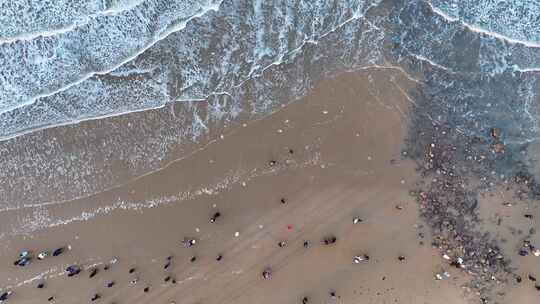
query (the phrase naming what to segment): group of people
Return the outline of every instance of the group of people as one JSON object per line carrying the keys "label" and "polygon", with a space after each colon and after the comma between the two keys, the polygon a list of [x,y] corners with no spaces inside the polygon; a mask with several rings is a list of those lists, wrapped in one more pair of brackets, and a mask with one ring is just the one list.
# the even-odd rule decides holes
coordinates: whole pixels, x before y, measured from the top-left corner
{"label": "group of people", "polygon": [[[71,249],[69,245],[66,247],[59,247],[51,252],[46,250],[38,252],[35,256],[29,251],[22,251],[17,259],[13,264],[20,267],[24,267],[30,264],[35,257],[38,260],[42,260],[50,256],[56,257],[62,254],[67,250]],[[83,269],[78,265],[70,265],[65,270],[68,277],[73,277],[79,275]],[[185,237],[181,242],[185,248],[189,248],[195,246],[198,242],[195,238]],[[321,245],[331,245],[337,242],[337,238],[333,235],[329,235],[324,237],[321,241]],[[0,303],[4,303],[9,299],[14,291],[8,290],[0,294]],[[272,269],[269,267],[265,267],[262,273],[263,279],[270,279],[272,276]],[[361,261],[369,260],[369,255],[354,256],[354,262],[357,263]],[[165,271],[171,266],[172,256],[168,256],[163,267]],[[99,269],[95,267],[89,270],[89,277],[92,278],[98,274]],[[221,216],[221,212],[215,212],[210,218],[210,222],[213,223]],[[93,302],[101,298],[101,294],[96,293],[89,299]],[[167,275],[164,279],[165,282],[169,282],[176,283],[176,280]],[[303,243],[303,247],[307,249],[311,246],[311,242],[306,239]],[[114,280],[106,283],[106,288],[112,288],[115,284]],[[286,241],[281,241],[277,243],[279,247],[287,247]],[[130,285],[137,284],[138,277],[130,281]],[[360,218],[354,218],[353,221],[354,224],[361,222]],[[220,253],[216,258],[216,261],[221,261],[223,257]],[[305,296],[301,303],[307,304],[309,299]],[[46,285],[42,282],[36,286],[41,289]],[[134,268],[130,268],[128,273],[132,274],[137,270]],[[143,290],[145,293],[149,292],[150,287],[146,286]],[[196,262],[196,256],[192,256],[189,261]],[[51,302],[56,299],[50,296],[47,301]],[[280,201],[284,204],[286,200],[283,197]],[[106,270],[111,266],[107,265],[102,269]],[[330,296],[335,297],[335,292],[332,291]],[[116,258],[111,261],[111,264],[117,262]]]}

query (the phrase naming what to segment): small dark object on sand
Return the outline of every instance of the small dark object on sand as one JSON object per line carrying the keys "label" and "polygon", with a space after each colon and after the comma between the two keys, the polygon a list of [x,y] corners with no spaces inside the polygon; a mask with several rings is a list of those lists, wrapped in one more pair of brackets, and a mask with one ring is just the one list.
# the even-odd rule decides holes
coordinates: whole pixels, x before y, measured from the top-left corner
{"label": "small dark object on sand", "polygon": [[98,272],[98,268],[93,268],[90,273],[89,278],[93,278]]}
{"label": "small dark object on sand", "polygon": [[302,304],[307,304],[309,301],[308,297],[303,297],[302,302]]}
{"label": "small dark object on sand", "polygon": [[174,256],[169,256],[166,258],[167,261],[171,261],[173,257]]}
{"label": "small dark object on sand", "polygon": [[106,271],[108,270],[110,266],[109,265],[105,265],[103,269]]}
{"label": "small dark object on sand", "polygon": [[530,219],[534,218],[533,217],[533,215],[531,214],[524,214],[524,217]]}
{"label": "small dark object on sand", "polygon": [[535,284],[535,289],[539,291],[540,291],[540,285],[539,284]]}
{"label": "small dark object on sand", "polygon": [[187,248],[194,246],[196,244],[196,240],[194,239],[185,237],[183,241],[182,242],[183,245]]}
{"label": "small dark object on sand", "polygon": [[129,273],[131,274],[135,272],[136,269],[135,268],[131,268],[130,270],[129,268]]}
{"label": "small dark object on sand", "polygon": [[43,289],[45,286],[45,284],[43,283],[39,283],[37,286],[38,289]]}
{"label": "small dark object on sand", "polygon": [[278,163],[274,160],[270,160],[272,161],[269,161],[269,165],[272,166],[274,166]]}
{"label": "small dark object on sand", "polygon": [[146,287],[142,290],[146,293],[150,292],[149,291],[149,287]]}
{"label": "small dark object on sand", "polygon": [[95,301],[101,298],[101,296],[100,295],[96,293],[91,299],[91,301]]}
{"label": "small dark object on sand", "polygon": [[535,282],[538,280],[533,276],[530,274],[529,273],[528,278],[529,280]]}
{"label": "small dark object on sand", "polygon": [[178,283],[177,282],[176,279],[172,279],[171,283],[174,284]]}
{"label": "small dark object on sand", "polygon": [[306,239],[303,243],[303,247],[307,249],[308,248],[310,247],[310,242],[307,240]]}
{"label": "small dark object on sand", "polygon": [[12,291],[8,291],[4,292],[1,294],[0,295],[0,302],[6,301],[12,293]]}
{"label": "small dark object on sand", "polygon": [[283,205],[284,204],[286,203],[286,199],[285,198],[281,198],[280,201]]}
{"label": "small dark object on sand", "polygon": [[338,239],[334,236],[328,236],[323,239],[323,243],[326,245],[330,245],[335,243],[337,240]]}
{"label": "small dark object on sand", "polygon": [[170,267],[171,263],[169,262],[164,265],[164,269],[166,269]]}
{"label": "small dark object on sand", "polygon": [[526,250],[522,249],[520,250],[519,250],[518,254],[521,256],[526,256],[530,253]]}
{"label": "small dark object on sand", "polygon": [[72,277],[79,274],[81,272],[81,268],[78,266],[74,265],[66,267],[66,271],[68,272],[68,277]]}
{"label": "small dark object on sand", "polygon": [[22,267],[28,266],[26,265],[30,264],[31,258],[27,256],[15,261],[14,264],[14,265]]}
{"label": "small dark object on sand", "polygon": [[221,261],[223,257],[220,253],[216,258],[216,261]]}
{"label": "small dark object on sand", "polygon": [[196,256],[192,256],[190,259],[190,262],[195,262],[197,258]]}
{"label": "small dark object on sand", "polygon": [[52,255],[54,256],[58,256],[62,254],[65,250],[65,248],[63,247],[61,247],[53,251]]}
{"label": "small dark object on sand", "polygon": [[398,210],[403,210],[403,206],[402,206],[398,204],[399,205],[397,205],[394,207]]}
{"label": "small dark object on sand", "polygon": [[294,154],[294,150],[293,149],[289,149],[289,154]]}
{"label": "small dark object on sand", "polygon": [[217,212],[211,217],[210,222],[213,223],[217,220],[217,217],[218,219],[221,215],[220,212]]}
{"label": "small dark object on sand", "polygon": [[164,282],[166,282],[170,281],[171,277],[169,276],[168,276],[164,278]]}
{"label": "small dark object on sand", "polygon": [[49,303],[50,302],[54,301],[55,297],[54,299],[54,296],[52,296],[48,298]]}
{"label": "small dark object on sand", "polygon": [[399,256],[398,257],[399,262],[400,261],[404,261],[406,259],[405,256],[401,255]]}
{"label": "small dark object on sand", "polygon": [[271,268],[267,267],[262,273],[263,278],[266,279],[270,279],[272,274]]}
{"label": "small dark object on sand", "polygon": [[110,288],[114,286],[115,284],[115,282],[113,281],[110,282],[106,284],[108,285],[106,285],[108,289],[109,288]]}
{"label": "small dark object on sand", "polygon": [[336,297],[336,292],[334,291],[330,291],[330,297],[333,299],[337,298]]}
{"label": "small dark object on sand", "polygon": [[516,276],[516,281],[517,283],[521,283],[522,281],[522,280],[521,276]]}
{"label": "small dark object on sand", "polygon": [[280,241],[279,243],[278,241],[278,246],[281,248],[286,247],[287,243],[284,241]]}

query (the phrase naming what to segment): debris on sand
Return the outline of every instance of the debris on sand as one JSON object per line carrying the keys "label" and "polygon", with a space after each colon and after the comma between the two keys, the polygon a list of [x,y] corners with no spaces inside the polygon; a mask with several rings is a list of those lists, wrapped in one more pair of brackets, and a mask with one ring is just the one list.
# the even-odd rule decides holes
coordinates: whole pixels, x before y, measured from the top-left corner
{"label": "debris on sand", "polygon": [[353,224],[357,224],[361,222],[363,222],[361,221],[363,220],[358,217],[354,217],[353,220]]}

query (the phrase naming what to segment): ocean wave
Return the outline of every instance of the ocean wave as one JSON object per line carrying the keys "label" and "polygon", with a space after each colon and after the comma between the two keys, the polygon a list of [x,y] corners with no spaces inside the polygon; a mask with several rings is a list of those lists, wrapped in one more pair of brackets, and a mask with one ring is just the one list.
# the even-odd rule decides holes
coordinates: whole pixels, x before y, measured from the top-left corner
{"label": "ocean wave", "polygon": [[528,47],[540,47],[540,29],[538,26],[538,20],[540,20],[540,2],[533,0],[507,1],[501,0],[434,0],[430,0],[434,12],[449,20],[454,21],[458,20],[464,23],[473,31],[502,39],[512,43],[518,43]]}
{"label": "ocean wave", "polygon": [[[298,1],[296,8],[301,11],[293,11],[291,6],[280,2],[273,5],[282,9],[277,11],[267,4],[254,3],[227,1],[220,13],[205,16],[193,21],[187,29],[175,33],[159,42],[107,73],[95,73],[90,77],[79,80],[49,94],[33,99],[25,104],[20,103],[0,115],[0,139],[6,139],[47,127],[79,122],[85,120],[112,116],[164,106],[167,102],[177,100],[203,100],[217,92],[227,93],[249,79],[260,74],[270,66],[277,65],[298,53],[308,43],[314,43],[353,20],[361,17],[366,10],[379,2],[344,1],[341,6],[333,7],[325,1],[313,2]],[[229,18],[239,11],[245,11],[245,18]],[[330,19],[323,17],[326,11],[332,11],[336,17]],[[212,54],[205,54],[212,44],[219,45]],[[141,89],[135,95],[131,88],[141,85]],[[269,24],[267,28],[258,28],[258,24]],[[171,58],[162,58],[165,53],[170,53]],[[138,85],[131,84],[133,78]],[[243,35],[243,39],[238,39],[238,35]],[[199,60],[206,57],[206,62]]]}
{"label": "ocean wave", "polygon": [[89,23],[55,36],[40,36],[30,40],[20,40],[0,45],[0,63],[3,68],[0,73],[0,114],[35,102],[40,99],[56,95],[78,85],[94,75],[105,74],[132,60],[147,49],[170,34],[183,29],[188,22],[218,8],[221,0],[191,1],[181,1],[175,2],[154,0],[143,2],[129,10],[113,15],[101,15],[91,19]]}
{"label": "ocean wave", "polygon": [[[522,143],[539,138],[536,89],[538,76],[532,71],[540,60],[540,49],[508,41],[476,31],[462,22],[442,15],[426,1],[341,1],[335,4],[324,1],[272,1],[224,0],[219,9],[192,20],[186,27],[167,36],[130,61],[103,75],[95,75],[61,92],[0,115],[2,136],[5,140],[0,142],[0,182],[6,186],[0,193],[0,208],[16,208],[89,196],[162,167],[172,157],[177,158],[189,153],[184,147],[191,145],[200,146],[212,140],[208,134],[217,134],[240,122],[248,122],[274,112],[284,104],[305,96],[318,81],[337,73],[373,67],[397,67],[417,81],[420,92],[406,92],[412,105],[428,94],[432,103],[444,108],[449,117],[429,117],[435,121],[449,121],[457,128],[481,138],[492,125],[507,125],[508,143]],[[72,126],[50,129],[53,125],[64,125],[118,114],[117,119],[101,119],[80,127]],[[503,118],[496,113],[508,113]]]}

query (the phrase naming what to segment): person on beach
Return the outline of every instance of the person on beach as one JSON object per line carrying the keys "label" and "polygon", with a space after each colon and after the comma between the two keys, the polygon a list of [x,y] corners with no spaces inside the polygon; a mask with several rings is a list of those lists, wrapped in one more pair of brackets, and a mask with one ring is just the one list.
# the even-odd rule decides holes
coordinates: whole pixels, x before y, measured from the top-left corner
{"label": "person on beach", "polygon": [[220,212],[217,212],[211,217],[210,222],[210,223],[214,223],[217,219],[218,218],[221,216]]}
{"label": "person on beach", "polygon": [[48,255],[49,257],[49,252],[47,251],[42,251],[37,255],[37,259],[40,260],[42,260],[46,258]]}
{"label": "person on beach", "polygon": [[0,294],[0,303],[3,303],[8,300],[10,296],[12,293],[12,291],[7,291]]}
{"label": "person on beach", "polygon": [[286,247],[287,243],[284,241],[280,241],[278,244],[279,247],[281,248]]}
{"label": "person on beach", "polygon": [[196,240],[191,238],[184,238],[184,241],[183,239],[182,244],[187,248],[189,248],[195,245],[196,244]]}
{"label": "person on beach", "polygon": [[89,278],[93,278],[98,272],[98,268],[93,268],[90,273]]}
{"label": "person on beach", "polygon": [[97,300],[101,298],[101,296],[100,295],[96,293],[91,299],[92,302]]}
{"label": "person on beach", "polygon": [[55,250],[54,250],[52,255],[56,257],[57,256],[61,255],[65,250],[65,248],[63,247],[61,247],[59,248]]}
{"label": "person on beach", "polygon": [[323,239],[323,244],[328,245],[334,244],[337,240],[338,239],[334,236],[328,236]]}
{"label": "person on beach", "polygon": [[263,278],[266,279],[270,279],[272,275],[272,271],[270,267],[267,267],[262,273]]}
{"label": "person on beach", "polygon": [[81,268],[80,267],[76,265],[71,265],[73,266],[69,266],[66,268],[66,272],[68,272],[68,277],[72,277],[79,274],[81,272]]}
{"label": "person on beach", "polygon": [[19,259],[14,262],[14,265],[22,267],[28,266],[26,265],[30,264],[31,258],[28,256],[26,256]]}

